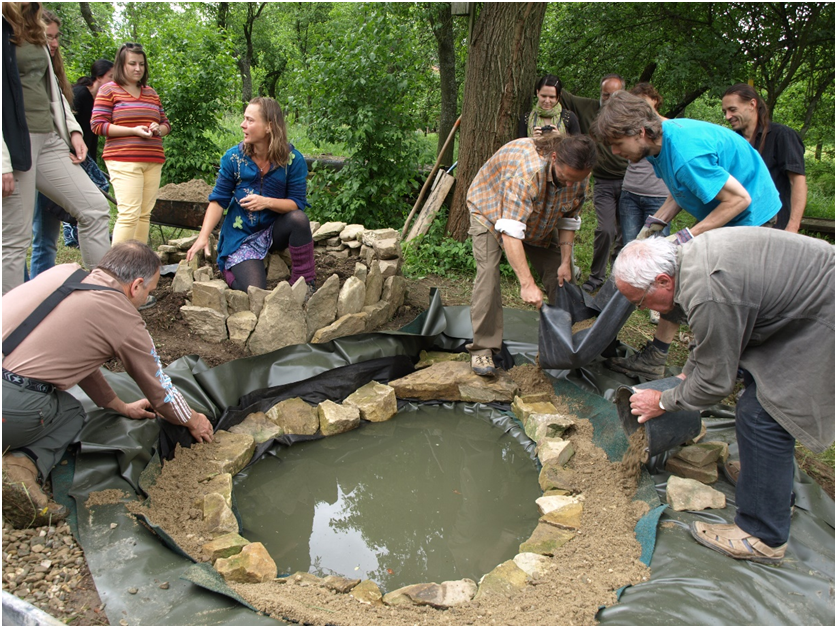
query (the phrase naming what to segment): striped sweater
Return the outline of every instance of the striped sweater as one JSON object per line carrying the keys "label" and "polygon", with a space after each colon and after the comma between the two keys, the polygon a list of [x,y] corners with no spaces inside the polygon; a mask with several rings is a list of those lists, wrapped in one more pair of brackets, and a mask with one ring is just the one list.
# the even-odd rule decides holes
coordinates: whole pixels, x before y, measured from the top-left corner
{"label": "striped sweater", "polygon": [[116,137],[108,137],[108,130],[111,124],[128,127],[146,126],[154,122],[171,127],[163,109],[160,99],[155,90],[147,86],[142,87],[140,97],[136,98],[115,82],[109,82],[102,86],[97,93],[92,113],[91,126],[93,133],[107,137],[102,157],[105,161],[165,163],[162,138],[157,136],[147,139],[138,136]]}

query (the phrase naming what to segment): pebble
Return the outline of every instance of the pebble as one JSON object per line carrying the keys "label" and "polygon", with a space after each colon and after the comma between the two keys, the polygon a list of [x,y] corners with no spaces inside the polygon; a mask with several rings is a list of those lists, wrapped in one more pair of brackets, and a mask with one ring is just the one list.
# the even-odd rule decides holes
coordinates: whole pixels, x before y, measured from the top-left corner
{"label": "pebble", "polygon": [[160,590],[161,589],[162,589],[166,590],[169,589],[169,585],[170,586],[168,582],[164,582],[159,585]]}
{"label": "pebble", "polygon": [[138,593],[138,588],[134,587],[132,587],[127,590],[129,594],[130,594],[134,595]]}
{"label": "pebble", "polygon": [[116,523],[111,523],[110,526],[111,529],[114,529],[118,527],[118,524]]}

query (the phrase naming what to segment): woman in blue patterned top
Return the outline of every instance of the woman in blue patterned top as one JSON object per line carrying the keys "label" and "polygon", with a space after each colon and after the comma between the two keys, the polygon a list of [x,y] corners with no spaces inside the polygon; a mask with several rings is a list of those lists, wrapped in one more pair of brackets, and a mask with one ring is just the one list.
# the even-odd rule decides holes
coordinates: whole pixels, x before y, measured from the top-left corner
{"label": "woman in blue patterned top", "polygon": [[265,259],[269,252],[288,249],[292,260],[290,284],[294,284],[302,276],[309,285],[308,294],[313,294],[315,278],[314,247],[309,220],[305,212],[308,168],[302,154],[288,143],[283,113],[278,103],[270,98],[259,97],[251,100],[245,111],[241,126],[244,136],[243,142],[228,150],[222,158],[219,172],[198,239],[186,255],[190,261],[201,248],[209,255],[209,236],[227,209],[219,237],[217,263],[223,277],[231,288],[246,292],[249,286],[266,287]]}

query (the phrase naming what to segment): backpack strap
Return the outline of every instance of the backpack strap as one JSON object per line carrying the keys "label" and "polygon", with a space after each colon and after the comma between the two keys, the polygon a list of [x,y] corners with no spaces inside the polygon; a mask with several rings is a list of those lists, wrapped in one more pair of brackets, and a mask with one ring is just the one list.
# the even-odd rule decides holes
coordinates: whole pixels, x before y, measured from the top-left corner
{"label": "backpack strap", "polygon": [[81,281],[89,275],[82,269],[78,269],[64,281],[64,283],[42,301],[35,309],[2,343],[2,352],[4,356],[11,354],[28,335],[51,313],[55,307],[74,291],[79,290],[107,290],[122,293],[120,290],[110,287],[91,284],[82,284]]}

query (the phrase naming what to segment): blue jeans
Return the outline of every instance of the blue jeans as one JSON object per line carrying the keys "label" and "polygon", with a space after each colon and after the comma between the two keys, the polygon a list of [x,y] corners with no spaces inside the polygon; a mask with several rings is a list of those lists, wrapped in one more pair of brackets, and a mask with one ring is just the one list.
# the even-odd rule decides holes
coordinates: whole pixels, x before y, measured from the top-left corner
{"label": "blue jeans", "polygon": [[751,375],[744,371],[745,390],[736,407],[736,434],[739,450],[741,469],[736,488],[737,513],[734,521],[741,529],[758,538],[771,547],[777,547],[787,542],[789,535],[793,483],[795,439],[763,409],[756,396],[756,385]]}
{"label": "blue jeans", "polygon": [[33,234],[30,278],[35,278],[38,274],[51,268],[55,265],[57,250],[57,241],[61,223],[61,219],[47,209],[47,205],[54,202],[42,194],[38,193],[33,219]]}
{"label": "blue jeans", "polygon": [[[648,196],[639,195],[622,189],[619,201],[619,215],[623,237],[623,245],[634,240],[644,225],[645,221],[649,216],[653,216],[665,201],[666,197]],[[668,236],[671,229],[667,226],[663,231],[664,236]]]}

